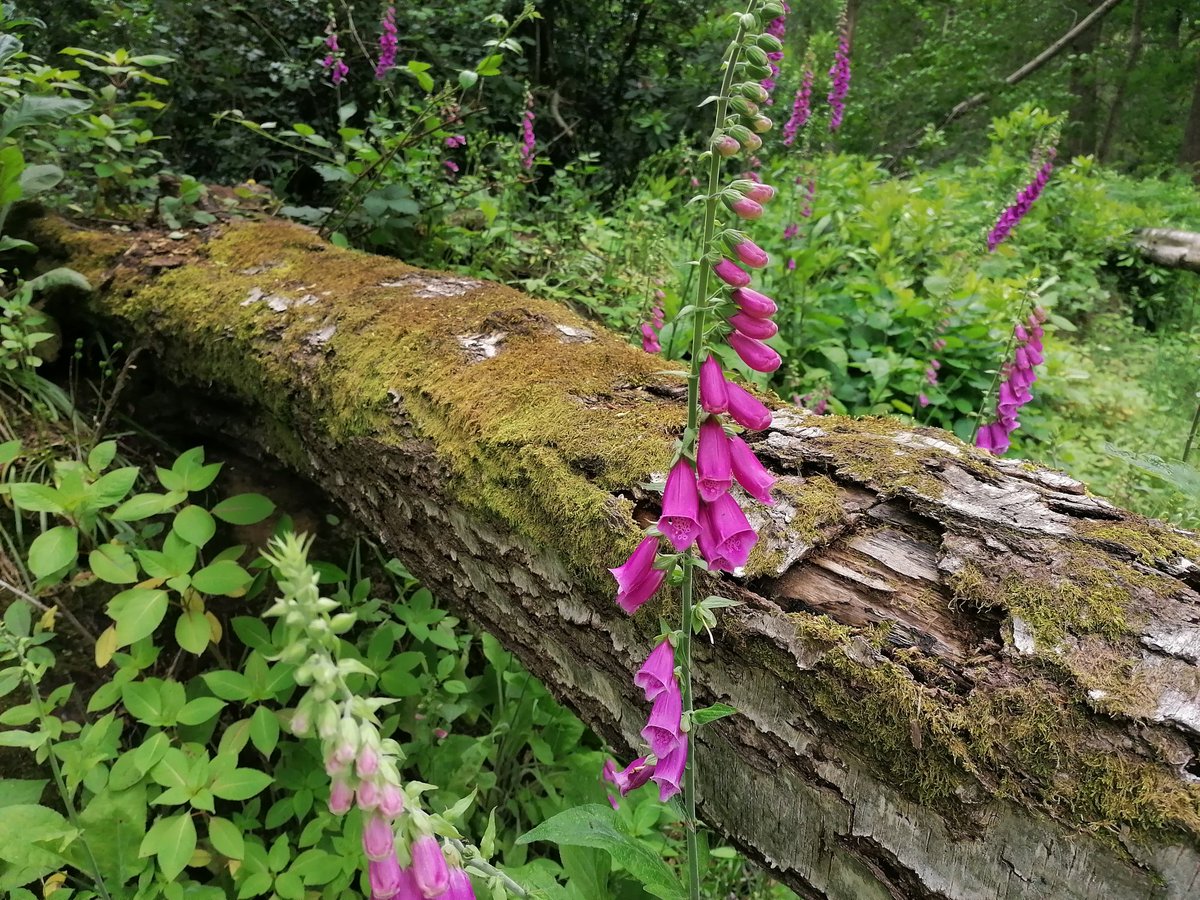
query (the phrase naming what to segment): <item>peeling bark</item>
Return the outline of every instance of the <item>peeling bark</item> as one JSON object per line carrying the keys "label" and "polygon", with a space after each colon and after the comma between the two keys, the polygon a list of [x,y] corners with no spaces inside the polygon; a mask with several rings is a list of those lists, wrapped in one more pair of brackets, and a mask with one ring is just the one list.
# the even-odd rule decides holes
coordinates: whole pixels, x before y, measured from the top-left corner
{"label": "peeling bark", "polygon": [[[741,714],[704,727],[697,738],[702,816],[808,898],[1186,898],[1200,893],[1200,595],[1200,548],[1194,537],[1120,511],[1062,474],[980,453],[941,431],[880,420],[817,417],[784,407],[754,448],[780,478],[775,507],[752,509],[763,536],[743,577],[717,577],[701,587],[743,602],[722,618],[717,643],[697,645],[698,701],[731,703]],[[159,235],[103,236],[41,219],[31,236],[100,284],[87,307],[109,329],[151,346],[162,374],[206,399],[204,423],[294,467],[346,507],[453,609],[494,634],[607,740],[628,752],[648,712],[630,679],[650,649],[660,613],[674,617],[677,599],[658,600],[633,619],[618,611],[605,567],[619,563],[657,507],[641,483],[662,477],[685,417],[681,383],[652,358],[560,307],[488,284],[329,247],[300,227],[271,222],[230,226],[171,244],[189,263],[163,271]]]}

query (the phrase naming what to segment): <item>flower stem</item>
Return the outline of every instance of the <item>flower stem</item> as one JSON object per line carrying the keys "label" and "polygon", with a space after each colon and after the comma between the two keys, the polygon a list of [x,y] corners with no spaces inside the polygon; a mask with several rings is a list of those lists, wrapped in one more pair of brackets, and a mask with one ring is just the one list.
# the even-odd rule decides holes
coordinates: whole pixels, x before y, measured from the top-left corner
{"label": "flower stem", "polygon": [[[705,347],[705,328],[708,309],[711,268],[708,257],[714,241],[717,209],[721,188],[721,157],[712,148],[710,140],[707,192],[698,265],[699,275],[696,293],[688,382],[688,412],[683,451],[685,456],[695,457],[699,420],[699,375]],[[682,617],[679,653],[682,687],[683,715],[689,723],[694,709],[692,684],[691,647],[695,559],[693,549],[689,549],[682,558]],[[688,741],[689,756],[685,770],[682,799],[687,818],[685,825],[690,900],[700,900],[701,881],[697,833],[696,798],[697,747],[694,726]],[[739,23],[738,31],[725,54],[725,70],[715,110],[714,139],[724,124],[745,26]],[[760,0],[750,0],[747,11],[752,11]]]}

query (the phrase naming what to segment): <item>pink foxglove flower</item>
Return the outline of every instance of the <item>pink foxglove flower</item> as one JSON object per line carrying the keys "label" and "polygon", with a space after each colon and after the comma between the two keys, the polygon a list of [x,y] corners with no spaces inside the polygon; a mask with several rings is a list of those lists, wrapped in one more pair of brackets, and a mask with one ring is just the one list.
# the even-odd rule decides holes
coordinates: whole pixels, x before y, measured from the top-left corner
{"label": "pink foxglove flower", "polygon": [[729,322],[737,331],[751,338],[759,340],[765,340],[769,339],[777,334],[778,328],[772,320],[768,319],[751,317],[744,313],[738,313],[730,317]]}
{"label": "pink foxglove flower", "polygon": [[728,336],[730,345],[746,365],[756,371],[767,373],[774,372],[780,367],[782,360],[778,353],[766,344],[735,331]]}
{"label": "pink foxglove flower", "polygon": [[710,414],[716,414],[726,412],[728,403],[726,389],[726,383],[721,366],[718,360],[710,354],[701,365],[700,371],[699,392],[701,409]]}
{"label": "pink foxglove flower", "polygon": [[733,572],[735,567],[718,552],[715,539],[710,520],[710,511],[707,504],[701,507],[701,529],[697,543],[701,554],[707,564],[709,569],[713,571],[724,571]]}
{"label": "pink foxglove flower", "polygon": [[405,804],[403,791],[397,786],[389,782],[381,788],[378,807],[379,813],[391,819],[398,817],[404,810]]}
{"label": "pink foxglove flower", "polygon": [[424,897],[431,898],[444,894],[449,885],[449,869],[437,839],[431,835],[420,835],[413,841],[410,849],[412,856],[412,868],[417,885]]}
{"label": "pink foxglove flower", "polygon": [[372,779],[367,779],[360,782],[356,792],[356,799],[359,809],[368,812],[375,810],[379,805],[381,793],[378,784]]}
{"label": "pink foxglove flower", "polygon": [[720,422],[714,417],[709,417],[701,424],[698,435],[696,461],[698,491],[703,501],[710,502],[728,491],[732,483],[732,472],[728,442],[728,438]]}
{"label": "pink foxglove flower", "polygon": [[832,67],[829,72],[831,80],[831,89],[827,98],[831,108],[829,131],[837,131],[843,120],[845,108],[845,99],[848,93],[851,78],[849,32],[843,13],[842,28]]}
{"label": "pink foxglove flower", "polygon": [[742,264],[754,269],[761,269],[769,263],[769,257],[764,251],[751,241],[743,240],[734,246],[734,252]]}
{"label": "pink foxglove flower", "polygon": [[673,679],[665,690],[655,698],[646,726],[641,730],[641,735],[649,744],[654,755],[661,758],[671,751],[680,741],[682,734],[680,730],[682,711],[682,698],[679,686]]}
{"label": "pink foxglove flower", "polygon": [[739,485],[758,501],[766,505],[773,505],[774,501],[769,493],[776,479],[761,463],[751,449],[740,436],[732,436],[730,440],[730,454],[733,474]]}
{"label": "pink foxglove flower", "polygon": [[389,71],[395,67],[398,47],[398,38],[396,22],[396,11],[394,5],[389,5],[381,22],[381,32],[379,40],[380,53],[375,71],[375,77],[379,80],[383,79]]}
{"label": "pink foxglove flower", "polygon": [[362,840],[365,853],[370,860],[383,860],[395,853],[394,837],[391,820],[377,813],[369,817],[364,828]]}
{"label": "pink foxglove flower", "polygon": [[733,300],[746,315],[757,318],[769,318],[779,310],[772,299],[754,290],[747,288],[740,288],[732,292],[731,296]]}
{"label": "pink foxglove flower", "polygon": [[373,746],[365,745],[359,751],[355,763],[356,774],[361,778],[372,776],[378,771],[379,765],[379,755],[377,750]]}
{"label": "pink foxglove flower", "polygon": [[1019,192],[1016,202],[1003,211],[986,238],[989,252],[993,252],[1007,237],[1028,212],[1044,190],[1053,169],[1053,162],[1056,151],[1051,147],[1046,152],[1046,159],[1039,169],[1033,180]]}
{"label": "pink foxglove flower", "polygon": [[721,135],[714,143],[714,147],[718,155],[726,158],[731,157],[740,151],[741,146],[737,140],[730,135]]}
{"label": "pink foxglove flower", "polygon": [[674,649],[669,640],[664,639],[653,650],[635,676],[634,685],[644,690],[647,701],[653,701],[675,682],[675,672]]}
{"label": "pink foxglove flower", "polygon": [[659,760],[656,766],[651,778],[659,787],[661,802],[666,802],[681,791],[681,784],[688,757],[688,734],[682,734],[674,749],[665,757]]}
{"label": "pink foxglove flower", "polygon": [[354,792],[347,780],[343,777],[335,776],[332,781],[329,802],[329,811],[335,815],[344,815],[350,808],[354,799]]}
{"label": "pink foxglove flower", "polygon": [[657,555],[658,539],[652,535],[642,540],[637,548],[623,566],[609,569],[618,583],[617,603],[626,612],[632,616],[657,590],[666,576],[665,570],[655,569],[654,564]]}
{"label": "pink foxglove flower", "polygon": [[735,288],[745,287],[750,284],[751,278],[749,274],[739,267],[731,259],[723,258],[713,269],[714,273],[727,284]]}
{"label": "pink foxglove flower", "polygon": [[757,540],[757,534],[751,527],[737,502],[728,494],[724,494],[707,506],[708,517],[715,553],[728,560],[735,569],[744,566]]}
{"label": "pink foxglove flower", "polygon": [[760,431],[769,427],[772,420],[771,411],[752,395],[735,383],[726,381],[726,387],[728,402],[728,411],[731,417],[739,424],[751,431]]}
{"label": "pink foxglove flower", "polygon": [[807,123],[811,115],[811,96],[814,77],[814,73],[811,67],[805,69],[801,87],[795,94],[791,116],[785,125],[783,143],[787,146],[791,146],[794,142],[800,131]]}
{"label": "pink foxglove flower", "polygon": [[661,351],[661,345],[658,338],[658,334],[655,329],[652,323],[642,323],[641,328],[643,350],[648,353],[656,353]]}
{"label": "pink foxglove flower", "polygon": [[368,873],[371,890],[371,896],[380,900],[389,900],[396,897],[399,893],[403,882],[403,872],[395,853],[381,860],[371,860],[368,865]]}
{"label": "pink foxglove flower", "polygon": [[735,214],[744,219],[751,220],[755,220],[761,217],[763,213],[763,207],[753,199],[743,196],[729,203],[729,207]]}
{"label": "pink foxglove flower", "polygon": [[522,117],[522,144],[520,150],[521,162],[524,168],[529,169],[533,167],[536,151],[536,138],[533,125],[536,117],[533,111],[533,97],[531,93],[526,93],[526,109]]}
{"label": "pink foxglove flower", "polygon": [[449,888],[444,896],[445,900],[476,900],[476,895],[470,879],[464,869],[455,867],[450,870]]}
{"label": "pink foxglove flower", "polygon": [[647,783],[653,775],[655,770],[655,764],[647,762],[647,757],[643,756],[634,760],[623,770],[617,771],[611,760],[607,761],[603,768],[603,779],[617,788],[619,793],[623,796]]}
{"label": "pink foxglove flower", "polygon": [[758,204],[764,204],[773,199],[776,194],[776,189],[772,186],[760,183],[753,185],[747,189],[744,196],[748,199]]}
{"label": "pink foxglove flower", "polygon": [[680,459],[674,465],[668,476],[664,490],[662,512],[658,524],[659,530],[663,533],[678,552],[683,552],[694,543],[699,531],[699,498],[695,472],[686,459]]}

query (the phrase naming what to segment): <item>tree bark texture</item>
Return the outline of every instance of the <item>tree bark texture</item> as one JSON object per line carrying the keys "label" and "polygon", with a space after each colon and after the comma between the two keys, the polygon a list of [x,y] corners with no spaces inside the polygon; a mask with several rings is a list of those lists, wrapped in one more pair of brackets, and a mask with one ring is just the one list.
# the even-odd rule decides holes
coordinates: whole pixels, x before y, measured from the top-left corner
{"label": "tree bark texture", "polygon": [[1143,257],[1152,262],[1171,268],[1180,268],[1200,272],[1200,233],[1162,228],[1144,228],[1135,232],[1133,244]]}
{"label": "tree bark texture", "polygon": [[[744,575],[712,577],[700,588],[741,602],[697,648],[698,701],[731,703],[740,714],[701,728],[697,739],[702,817],[807,897],[871,900],[890,898],[1188,898],[1200,893],[1200,567],[1196,538],[1118,510],[1066,476],[1018,461],[993,459],[940,431],[890,421],[813,416],[782,405],[770,430],[753,438],[758,455],[780,476],[774,507],[750,507],[762,537]],[[43,218],[31,230],[40,247],[84,271],[98,287],[86,305],[103,327],[149,348],[160,374],[204,406],[204,422],[303,473],[345,506],[454,610],[496,635],[626,758],[649,711],[631,679],[679,602],[671,593],[629,618],[617,608],[610,576],[657,514],[656,495],[643,484],[662,480],[685,420],[684,383],[666,364],[560,307],[469,277],[427,271],[330,246],[299,226],[270,221],[219,227],[172,242],[152,233],[104,235]]]}
{"label": "tree bark texture", "polygon": [[1194,180],[1200,184],[1200,58],[1198,59],[1196,78],[1191,104],[1185,125],[1183,138],[1178,159],[1181,165],[1192,168]]}

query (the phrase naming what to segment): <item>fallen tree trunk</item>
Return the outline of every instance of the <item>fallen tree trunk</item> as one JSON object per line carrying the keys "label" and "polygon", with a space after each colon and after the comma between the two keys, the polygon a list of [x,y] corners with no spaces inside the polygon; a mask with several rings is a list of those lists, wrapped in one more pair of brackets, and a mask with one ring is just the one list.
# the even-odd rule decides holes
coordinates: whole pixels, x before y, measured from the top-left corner
{"label": "fallen tree trunk", "polygon": [[1200,233],[1164,228],[1145,228],[1135,231],[1133,245],[1149,261],[1170,268],[1179,268],[1200,272]]}
{"label": "fallen tree trunk", "polygon": [[[698,700],[733,704],[741,714],[702,728],[697,742],[703,818],[809,898],[1185,898],[1200,892],[1200,546],[1193,537],[1120,511],[1061,474],[976,452],[943,432],[882,421],[810,416],[787,408],[754,448],[781,477],[774,508],[754,507],[762,537],[744,577],[720,576],[704,587],[744,603],[723,616],[716,644],[697,647]],[[663,363],[555,305],[494,285],[334,248],[298,226],[274,222],[236,225],[169,243],[152,234],[102,235],[43,218],[34,225],[36,243],[82,270],[99,286],[88,307],[106,326],[151,347],[163,375],[212,399],[205,423],[303,472],[344,505],[453,609],[494,633],[605,738],[624,751],[636,746],[648,709],[630,680],[676,600],[657,601],[631,619],[616,607],[607,568],[622,560],[657,509],[641,482],[661,477],[685,418],[682,380],[661,372]]]}

